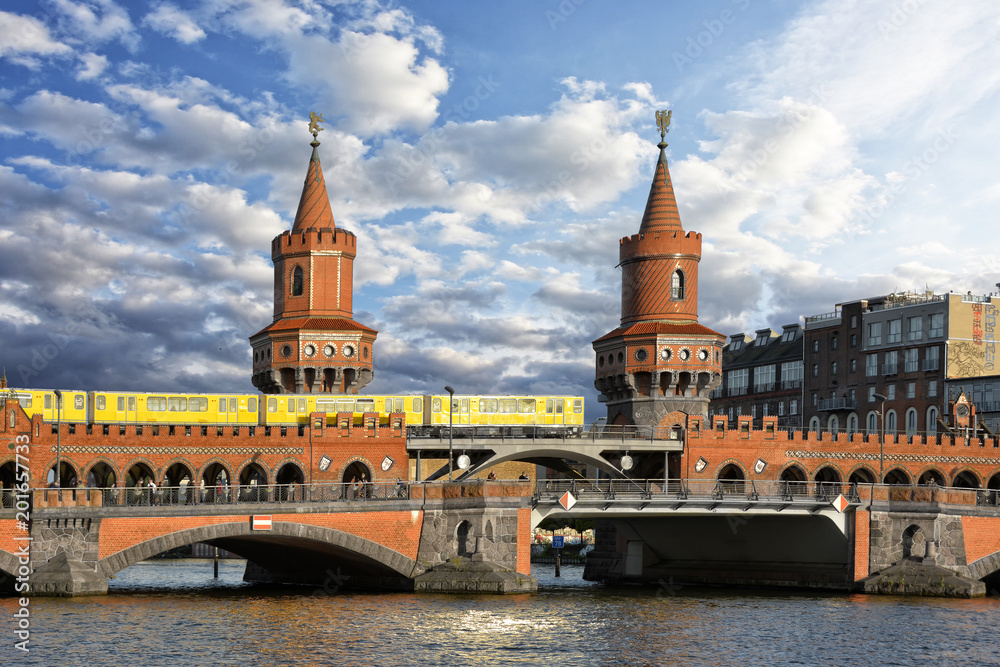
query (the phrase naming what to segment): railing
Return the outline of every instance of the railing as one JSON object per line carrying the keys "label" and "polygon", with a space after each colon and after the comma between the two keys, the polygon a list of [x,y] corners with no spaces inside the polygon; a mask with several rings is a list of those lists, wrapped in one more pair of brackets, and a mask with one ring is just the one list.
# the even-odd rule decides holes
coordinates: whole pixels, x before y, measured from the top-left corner
{"label": "railing", "polygon": [[607,478],[579,480],[540,480],[536,485],[533,500],[535,504],[553,504],[569,490],[578,502],[597,501],[605,508],[609,501],[665,501],[668,506],[675,508],[678,504],[735,501],[774,505],[798,504],[813,506],[832,502],[842,494],[849,503],[866,506],[873,502],[918,502],[987,507],[1000,507],[1000,490],[941,487],[934,485],[904,485],[806,481],[707,480],[654,479],[650,480],[612,479]]}
{"label": "railing", "polygon": [[800,388],[802,385],[802,379],[797,379],[793,380],[784,380],[780,383],[782,389],[791,389]]}
{"label": "railing", "polygon": [[937,371],[939,368],[939,359],[924,359],[922,363],[922,369],[925,371]]}
{"label": "railing", "polygon": [[836,398],[826,399],[819,399],[818,404],[818,410],[821,411],[848,410],[853,410],[856,406],[856,399],[841,397]]}
{"label": "railing", "polygon": [[667,426],[602,425],[592,427],[587,430],[564,428],[560,425],[556,426],[474,426],[454,425],[451,430],[448,426],[414,429],[408,433],[408,440],[415,444],[426,442],[447,442],[450,434],[453,439],[471,439],[522,441],[526,439],[541,439],[557,441],[589,442],[612,440],[683,440],[682,432]]}
{"label": "railing", "polygon": [[947,300],[948,295],[944,294],[940,295],[932,295],[928,296],[920,295],[906,295],[891,299],[888,299],[881,303],[871,305],[869,309],[873,312],[884,310]]}
{"label": "railing", "polygon": [[[226,485],[202,488],[189,485],[169,487],[124,487],[63,489],[53,488],[32,489],[35,507],[183,507],[236,505],[322,503],[353,501],[374,501],[417,500],[427,498],[473,497],[522,497],[530,494],[529,482],[520,480],[471,480],[462,482],[424,482],[326,483],[271,485]],[[13,491],[5,490],[2,495],[3,508],[11,508],[16,500]]]}
{"label": "railing", "polygon": [[898,363],[883,363],[883,375],[893,375],[897,374]]}

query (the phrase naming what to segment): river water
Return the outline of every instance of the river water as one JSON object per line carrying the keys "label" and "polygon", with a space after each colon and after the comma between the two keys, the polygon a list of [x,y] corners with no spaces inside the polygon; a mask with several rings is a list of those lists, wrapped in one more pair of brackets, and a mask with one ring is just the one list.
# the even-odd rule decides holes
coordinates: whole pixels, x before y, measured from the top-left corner
{"label": "river water", "polygon": [[538,595],[499,596],[337,592],[334,581],[324,589],[262,588],[242,583],[243,561],[221,561],[219,579],[214,579],[209,559],[143,562],[119,573],[105,597],[31,600],[30,653],[14,649],[13,598],[0,599],[7,630],[0,643],[0,665],[379,665],[781,665],[1000,665],[1000,598],[962,600],[690,588],[665,583],[652,588],[611,588],[582,581],[582,566],[563,567],[563,577],[554,578],[552,565],[535,565],[540,587]]}

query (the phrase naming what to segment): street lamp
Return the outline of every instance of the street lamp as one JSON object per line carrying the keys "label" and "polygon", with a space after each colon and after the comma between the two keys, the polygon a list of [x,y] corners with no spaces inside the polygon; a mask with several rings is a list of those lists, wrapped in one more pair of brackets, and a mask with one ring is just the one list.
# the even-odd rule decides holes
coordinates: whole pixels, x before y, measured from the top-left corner
{"label": "street lamp", "polygon": [[62,392],[58,389],[54,389],[53,392],[56,398],[57,406],[57,445],[56,449],[57,453],[57,460],[54,478],[57,487],[61,489],[61,414]]}
{"label": "street lamp", "polygon": [[453,465],[453,430],[454,390],[451,386],[445,386],[445,390],[449,393],[449,464],[448,468],[449,472],[449,481],[452,481]]}
{"label": "street lamp", "polygon": [[881,427],[880,434],[880,468],[879,483],[884,483],[884,452],[885,428],[885,404],[887,397],[881,394],[875,393],[873,397],[881,401],[880,416],[880,423]]}

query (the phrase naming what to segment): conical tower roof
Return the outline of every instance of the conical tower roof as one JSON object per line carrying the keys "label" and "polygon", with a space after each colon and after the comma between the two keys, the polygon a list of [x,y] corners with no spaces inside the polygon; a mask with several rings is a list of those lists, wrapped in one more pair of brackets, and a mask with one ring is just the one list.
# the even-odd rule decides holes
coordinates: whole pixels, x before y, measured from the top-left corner
{"label": "conical tower roof", "polygon": [[311,228],[334,228],[335,224],[330,205],[318,152],[319,142],[315,140],[310,144],[313,148],[299,204],[291,231],[296,232]]}
{"label": "conical tower roof", "polygon": [[639,230],[640,234],[661,231],[683,231],[667,164],[665,153],[666,143],[662,141],[658,144],[660,151],[649,195]]}

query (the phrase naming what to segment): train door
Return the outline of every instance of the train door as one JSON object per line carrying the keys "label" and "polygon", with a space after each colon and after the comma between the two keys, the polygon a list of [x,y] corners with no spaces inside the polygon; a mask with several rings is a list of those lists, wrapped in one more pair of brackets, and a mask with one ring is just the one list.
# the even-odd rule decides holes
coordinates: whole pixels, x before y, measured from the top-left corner
{"label": "train door", "polygon": [[[55,396],[52,392],[44,392],[43,397],[42,415],[45,422],[53,422],[57,421],[58,415],[58,402]],[[65,395],[63,401],[63,406],[65,409]]]}
{"label": "train door", "polygon": [[115,421],[122,422],[137,421],[137,397],[134,395],[127,395],[119,394],[116,398],[116,402]]}
{"label": "train door", "polygon": [[235,424],[239,423],[238,412],[239,401],[237,397],[232,396],[219,398],[219,421],[222,423],[228,423]]}
{"label": "train door", "polygon": [[453,406],[454,411],[453,422],[456,425],[467,425],[471,424],[471,399],[468,397],[456,397]]}

